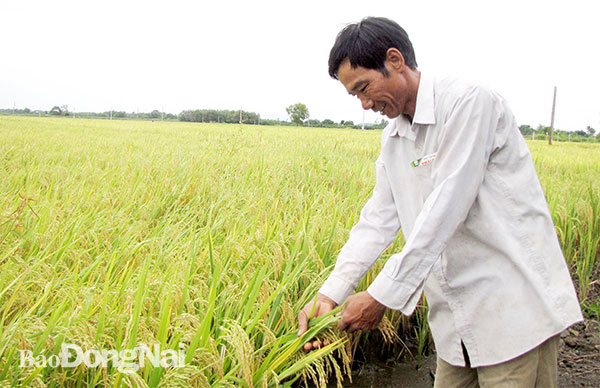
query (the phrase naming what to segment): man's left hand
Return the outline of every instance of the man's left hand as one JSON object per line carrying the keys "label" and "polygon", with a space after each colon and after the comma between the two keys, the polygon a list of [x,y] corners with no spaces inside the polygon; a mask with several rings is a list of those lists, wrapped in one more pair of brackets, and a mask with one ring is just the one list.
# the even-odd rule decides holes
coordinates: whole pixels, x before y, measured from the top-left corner
{"label": "man's left hand", "polygon": [[342,318],[338,323],[339,330],[345,330],[351,333],[357,330],[373,330],[378,326],[386,310],[386,307],[373,298],[368,292],[364,291],[348,297],[341,312]]}

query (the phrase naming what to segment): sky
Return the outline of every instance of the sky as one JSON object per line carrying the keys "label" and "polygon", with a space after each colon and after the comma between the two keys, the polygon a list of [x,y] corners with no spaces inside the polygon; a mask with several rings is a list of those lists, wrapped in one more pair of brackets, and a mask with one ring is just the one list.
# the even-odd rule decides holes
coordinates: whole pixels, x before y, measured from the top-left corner
{"label": "sky", "polygon": [[[179,1],[65,1],[1,0],[0,5],[0,108],[23,108],[49,110],[55,105],[67,105],[71,111],[107,111],[148,112],[155,109],[172,113],[190,109],[241,109],[258,113],[264,118],[287,119],[285,107],[298,102],[306,104],[312,118],[363,122],[363,115],[359,100],[347,94],[341,83],[329,77],[327,69],[328,54],[337,34],[346,24],[359,21],[366,16],[383,16],[395,20],[408,32],[414,46],[419,70],[434,76],[457,76],[483,84],[499,92],[510,104],[519,124],[550,125],[553,91],[557,87],[555,128],[566,130],[583,130],[589,125],[600,130],[600,4],[597,0],[547,1],[512,0],[498,1],[326,1]],[[373,123],[383,116],[367,111],[364,120]]]}

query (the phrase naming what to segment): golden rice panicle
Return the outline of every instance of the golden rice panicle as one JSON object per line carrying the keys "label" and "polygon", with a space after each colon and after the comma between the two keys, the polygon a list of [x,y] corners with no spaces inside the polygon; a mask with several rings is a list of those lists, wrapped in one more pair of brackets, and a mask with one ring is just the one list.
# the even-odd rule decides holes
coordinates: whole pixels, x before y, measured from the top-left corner
{"label": "golden rice panicle", "polygon": [[231,360],[235,362],[240,371],[239,372],[240,377],[245,380],[249,387],[253,387],[253,377],[255,369],[254,358],[253,360],[254,349],[250,342],[248,334],[241,326],[238,322],[230,320],[224,322],[225,326],[223,328],[224,332],[223,339],[231,346],[230,353]]}

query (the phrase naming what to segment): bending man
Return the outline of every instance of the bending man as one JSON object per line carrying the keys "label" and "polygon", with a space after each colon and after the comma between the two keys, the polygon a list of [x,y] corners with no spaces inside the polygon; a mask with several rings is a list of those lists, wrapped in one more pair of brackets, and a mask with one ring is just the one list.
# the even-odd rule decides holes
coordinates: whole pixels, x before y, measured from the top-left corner
{"label": "bending man", "polygon": [[[496,93],[483,87],[451,78],[436,79],[418,70],[412,45],[405,31],[393,21],[382,18],[368,18],[342,29],[330,53],[328,73],[361,101],[363,108],[379,112],[392,120],[382,133],[381,152],[376,162],[376,185],[338,257],[334,270],[322,286],[317,297],[315,317],[345,302],[339,327],[349,331],[374,329],[388,307],[411,315],[424,290],[429,306],[429,322],[438,357],[435,387],[556,387],[558,334],[582,318],[578,301],[555,231],[548,207],[527,146],[506,101]],[[401,228],[406,239],[404,249],[391,257],[366,291],[352,295],[359,282],[383,251],[394,241]],[[300,334],[304,333],[313,305],[311,301],[299,314]],[[315,342],[306,344],[307,351],[319,344]]]}

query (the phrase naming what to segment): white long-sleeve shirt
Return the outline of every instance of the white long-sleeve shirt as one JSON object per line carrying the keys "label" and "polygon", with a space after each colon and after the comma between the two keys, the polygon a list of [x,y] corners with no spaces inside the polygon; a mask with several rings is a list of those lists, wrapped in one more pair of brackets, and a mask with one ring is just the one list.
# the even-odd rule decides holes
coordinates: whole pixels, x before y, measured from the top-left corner
{"label": "white long-sleeve shirt", "polygon": [[410,316],[424,290],[429,306],[429,323],[439,357],[453,365],[465,366],[461,340],[467,349],[472,367],[497,364],[524,353],[583,318],[569,272],[560,248],[550,213],[527,146],[504,99],[488,89],[452,79],[435,80],[421,74],[413,123],[401,116],[391,121],[382,134],[381,152],[376,163],[376,183],[373,191],[339,256],[334,270],[319,291],[340,304],[353,292],[361,279],[402,228],[407,243],[400,253],[392,255],[367,290],[381,304]]}

